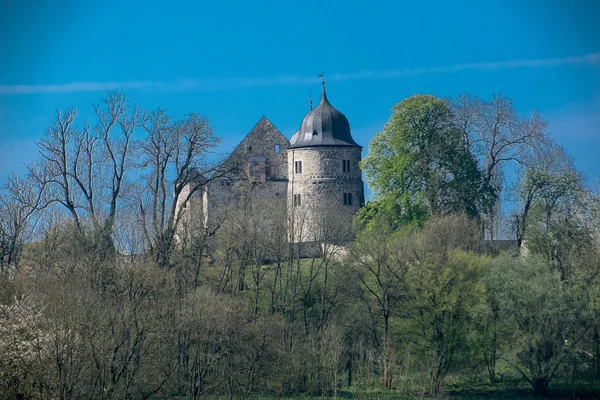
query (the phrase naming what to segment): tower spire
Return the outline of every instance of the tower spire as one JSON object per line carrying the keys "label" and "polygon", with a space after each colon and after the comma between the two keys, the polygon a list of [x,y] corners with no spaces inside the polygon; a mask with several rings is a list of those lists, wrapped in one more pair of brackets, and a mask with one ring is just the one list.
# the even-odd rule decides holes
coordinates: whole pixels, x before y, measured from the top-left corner
{"label": "tower spire", "polygon": [[319,75],[319,79],[320,77],[322,81],[322,94],[325,95],[325,83],[324,72],[323,72]]}

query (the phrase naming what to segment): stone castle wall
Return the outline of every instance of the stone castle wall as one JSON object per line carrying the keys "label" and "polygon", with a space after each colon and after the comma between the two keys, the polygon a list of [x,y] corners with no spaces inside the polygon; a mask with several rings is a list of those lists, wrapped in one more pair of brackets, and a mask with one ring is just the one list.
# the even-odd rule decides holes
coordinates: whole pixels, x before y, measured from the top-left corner
{"label": "stone castle wall", "polygon": [[185,241],[188,235],[202,235],[205,231],[206,226],[208,219],[207,198],[208,200],[207,186],[203,185],[197,188],[184,207],[184,201],[189,195],[191,189],[191,185],[199,185],[198,181],[184,186],[181,192],[178,203],[176,205],[176,217],[181,212],[176,240],[180,241]]}
{"label": "stone castle wall", "polygon": [[[287,151],[289,146],[289,142],[267,119],[263,117],[252,130],[235,149],[228,158],[226,164],[232,165],[235,164],[239,166],[240,170],[233,178],[246,178],[249,176],[251,163],[253,158],[264,158],[266,172],[265,176],[266,180],[273,179],[278,180],[287,179]],[[277,154],[277,147],[279,151]]]}
{"label": "stone castle wall", "polygon": [[[212,231],[226,223],[230,210],[248,205],[249,197],[256,200],[255,204],[264,204],[264,209],[286,209],[290,224],[290,240],[297,243],[343,243],[350,239],[352,234],[352,222],[364,199],[362,175],[359,165],[361,158],[361,149],[357,147],[317,147],[289,149],[289,142],[264,116],[231,154],[224,164],[227,174],[205,183],[201,190],[197,191],[186,208],[183,223],[188,229]],[[295,173],[295,161],[302,161],[302,173]],[[301,195],[301,206],[294,206],[294,194]],[[344,194],[351,194],[351,205],[344,205]],[[349,171],[344,171],[344,160],[349,160]]]}
{"label": "stone castle wall", "polygon": [[214,181],[209,183],[207,189],[207,203],[206,207],[208,215],[207,224],[209,230],[213,230],[227,221],[227,213],[230,207],[242,207],[245,201],[244,196],[252,196],[253,198],[260,199],[268,203],[272,203],[274,207],[276,203],[284,204],[287,196],[287,181],[282,180],[280,181],[269,181],[262,183],[251,183],[247,181],[240,181],[236,182],[228,181]]}
{"label": "stone castle wall", "polygon": [[[255,197],[271,202],[279,201],[285,206],[287,195],[287,150],[289,146],[289,142],[273,124],[263,116],[250,132],[229,156],[223,164],[217,178],[203,184],[202,189],[194,193],[187,206],[184,210],[184,215],[178,229],[198,231],[201,227],[210,233],[226,221],[228,208],[241,206],[243,194],[250,190]],[[182,206],[181,201],[189,192],[189,187],[186,187],[178,205],[178,211]]]}
{"label": "stone castle wall", "polygon": [[[363,190],[362,175],[359,165],[361,158],[361,149],[354,147],[313,147],[309,148],[292,149],[288,151],[288,172],[289,176],[288,191],[288,212],[295,225],[293,229],[293,241],[309,242],[313,241],[337,243],[347,241],[352,233],[352,221],[359,209],[364,195]],[[343,172],[343,160],[350,160],[350,172]],[[295,161],[302,161],[302,173],[295,173]],[[351,205],[344,205],[344,193],[352,195]],[[300,206],[294,205],[294,197],[295,193],[301,196]]]}

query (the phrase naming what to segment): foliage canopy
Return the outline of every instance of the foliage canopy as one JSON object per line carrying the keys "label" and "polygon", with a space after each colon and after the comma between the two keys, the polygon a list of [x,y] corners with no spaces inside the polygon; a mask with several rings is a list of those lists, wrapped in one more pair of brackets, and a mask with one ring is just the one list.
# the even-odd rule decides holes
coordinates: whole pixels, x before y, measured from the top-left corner
{"label": "foliage canopy", "polygon": [[472,217],[478,217],[484,202],[490,198],[491,192],[484,187],[483,175],[478,166],[477,161],[466,145],[462,133],[453,123],[452,114],[447,102],[432,95],[415,95],[402,101],[393,107],[391,115],[383,130],[376,134],[369,145],[369,153],[362,163],[368,181],[385,211],[394,214],[397,222],[404,223],[414,222],[421,223],[430,215],[463,212]]}

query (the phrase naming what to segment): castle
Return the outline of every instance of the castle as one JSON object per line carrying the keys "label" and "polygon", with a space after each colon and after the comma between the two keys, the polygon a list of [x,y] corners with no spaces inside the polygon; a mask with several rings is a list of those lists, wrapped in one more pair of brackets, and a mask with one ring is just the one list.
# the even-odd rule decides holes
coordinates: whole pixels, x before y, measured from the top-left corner
{"label": "castle", "polygon": [[346,242],[352,237],[352,221],[364,201],[364,188],[360,166],[362,147],[353,140],[348,119],[330,104],[325,91],[325,82],[322,82],[322,94],[319,104],[305,116],[298,131],[288,140],[266,117],[262,117],[250,132],[226,159],[221,168],[223,172],[208,180],[198,173],[186,189],[188,194],[192,184],[199,188],[191,197],[184,211],[184,221],[189,225],[195,225],[209,230],[221,225],[225,209],[235,204],[240,195],[240,186],[252,187],[253,195],[267,201],[273,208],[282,207],[287,215],[289,241],[293,243],[328,243],[341,244]]}

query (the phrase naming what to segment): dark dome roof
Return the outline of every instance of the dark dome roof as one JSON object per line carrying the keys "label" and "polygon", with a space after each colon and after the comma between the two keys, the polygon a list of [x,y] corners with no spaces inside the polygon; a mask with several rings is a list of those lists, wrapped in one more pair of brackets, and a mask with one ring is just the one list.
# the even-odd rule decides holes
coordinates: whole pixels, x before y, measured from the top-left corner
{"label": "dark dome roof", "polygon": [[318,106],[307,114],[304,118],[301,125],[300,130],[293,135],[290,141],[290,149],[307,147],[328,146],[337,146],[360,147],[352,138],[349,123],[346,117],[329,103],[325,91],[324,83],[321,100]]}

